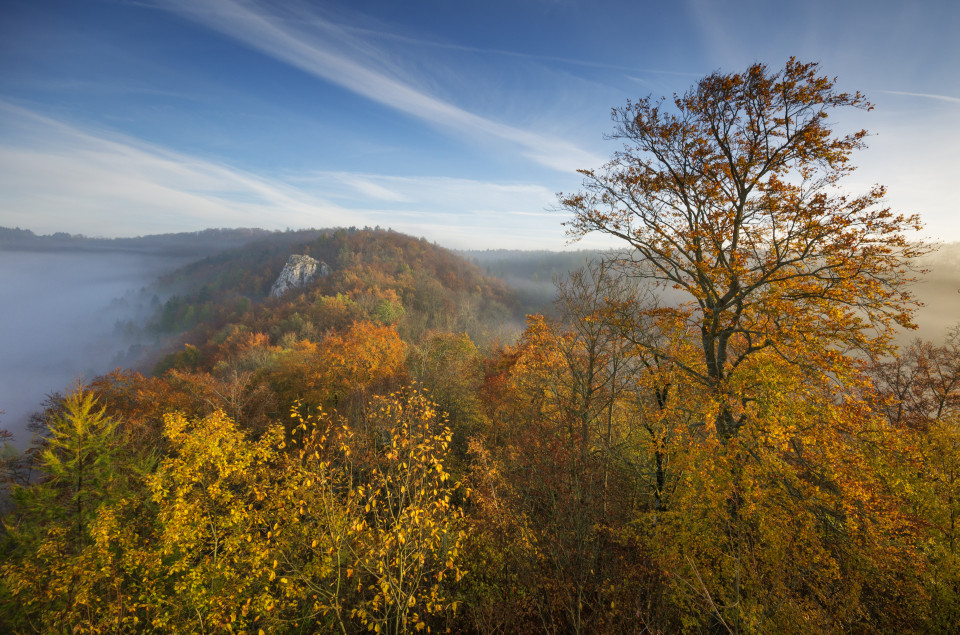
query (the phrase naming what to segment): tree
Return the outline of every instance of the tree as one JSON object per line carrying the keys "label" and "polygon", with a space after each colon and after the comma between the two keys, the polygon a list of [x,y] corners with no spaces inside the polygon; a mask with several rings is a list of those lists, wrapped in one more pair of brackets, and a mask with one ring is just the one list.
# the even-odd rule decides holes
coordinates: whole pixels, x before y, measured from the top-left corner
{"label": "tree", "polygon": [[133,450],[125,449],[125,437],[92,392],[78,384],[69,394],[53,403],[46,421],[48,435],[36,457],[37,480],[14,486],[11,495],[16,509],[4,521],[4,560],[0,565],[0,629],[46,632],[70,627],[93,630],[96,623],[119,624],[127,611],[122,602],[115,601],[114,588],[121,585],[106,561],[98,539],[102,510],[132,494],[141,457]]}
{"label": "tree", "polygon": [[872,407],[876,401],[863,370],[867,359],[889,352],[895,327],[911,327],[913,260],[929,248],[909,241],[905,232],[921,228],[917,217],[895,214],[883,206],[883,186],[850,196],[840,184],[854,169],[850,157],[865,146],[866,130],[838,135],[828,120],[838,108],[871,109],[863,94],[841,92],[817,67],[791,58],[780,71],[756,63],[741,74],[713,73],[670,102],[647,97],[613,110],[614,138],[626,143],[601,170],[585,170],[582,191],[560,197],[562,207],[574,213],[567,230],[574,239],[596,231],[624,241],[631,250],[617,261],[626,274],[678,292],[681,301],[640,310],[636,320],[666,337],[636,338],[641,366],[652,360],[686,386],[678,404],[685,412],[685,440],[672,500],[649,530],[660,548],[655,557],[667,581],[677,627],[723,631],[782,630],[800,623],[805,630],[910,628],[922,613],[923,589],[907,562],[922,570],[916,521],[898,512],[905,497],[903,482],[891,477],[897,445],[895,435]]}
{"label": "tree", "polygon": [[62,400],[51,414],[47,425],[48,435],[38,458],[38,466],[43,477],[39,487],[21,489],[16,498],[35,496],[48,498],[43,511],[61,521],[70,533],[68,537],[75,547],[80,547],[89,541],[88,528],[99,504],[117,493],[120,477],[115,459],[122,445],[117,433],[117,421],[106,414],[105,409],[98,407],[96,396],[79,385]]}
{"label": "tree", "polygon": [[159,536],[151,543],[148,572],[152,608],[151,626],[163,630],[175,628],[181,632],[208,632],[212,629],[247,628],[262,618],[265,626],[287,607],[281,581],[276,581],[276,518],[269,516],[284,432],[280,426],[271,426],[254,442],[220,410],[201,419],[191,420],[178,413],[164,416],[164,433],[171,445],[172,453],[162,461],[157,472],[148,478],[152,497],[158,508]]}
{"label": "tree", "polygon": [[928,341],[916,340],[897,356],[872,361],[872,377],[880,397],[878,409],[885,413],[890,423],[910,445],[905,448],[904,457],[897,462],[903,479],[912,483],[912,509],[923,518],[928,531],[924,551],[931,563],[927,584],[930,597],[931,630],[939,632],[955,632],[960,624],[960,561],[957,544],[960,535],[960,408],[960,326],[954,326],[941,346]]}
{"label": "tree", "polygon": [[690,300],[673,312],[698,333],[702,350],[698,363],[684,363],[685,371],[710,388],[718,398],[717,434],[724,442],[734,438],[743,424],[748,395],[732,395],[727,388],[732,373],[755,353],[770,348],[788,362],[825,367],[839,350],[884,348],[895,325],[909,326],[913,301],[905,286],[911,279],[910,259],[923,253],[926,247],[908,242],[903,231],[920,228],[917,217],[898,215],[881,206],[885,188],[879,185],[858,196],[847,196],[838,187],[840,180],[854,170],[849,156],[865,145],[866,130],[840,136],[828,124],[828,116],[838,108],[872,109],[862,94],[838,92],[831,78],[818,75],[818,65],[790,59],[782,70],[773,73],[760,63],[739,74],[712,73],[671,104],[648,97],[613,110],[614,131],[611,137],[626,143],[600,171],[584,170],[584,191],[561,197],[561,205],[575,214],[568,231],[576,239],[596,230],[623,240],[633,249],[630,273],[679,290]]}
{"label": "tree", "polygon": [[304,418],[296,405],[292,410],[291,451],[276,476],[278,486],[273,495],[273,534],[279,546],[277,573],[283,586],[285,599],[300,604],[300,618],[315,632],[356,632],[360,629],[384,633],[420,631],[454,616],[458,602],[452,594],[460,577],[465,528],[459,504],[467,490],[451,478],[446,467],[452,436],[436,406],[419,389],[370,398],[366,427],[356,427],[347,420],[321,412]]}
{"label": "tree", "polygon": [[877,391],[887,399],[882,406],[893,425],[910,427],[922,431],[960,408],[960,324],[949,331],[945,344],[938,346],[926,341],[915,340],[900,354],[887,358],[872,360],[870,371]]}
{"label": "tree", "polygon": [[358,541],[353,546],[362,584],[366,583],[372,597],[353,612],[366,627],[379,633],[404,633],[423,630],[431,617],[456,612],[458,602],[450,597],[449,584],[460,581],[460,555],[465,537],[461,511],[454,501],[466,494],[458,482],[452,482],[444,464],[453,437],[441,414],[424,392],[412,390],[371,399],[370,433],[355,435],[353,441],[358,462],[365,457],[367,465],[358,469],[348,497],[363,506],[364,514],[357,522]]}

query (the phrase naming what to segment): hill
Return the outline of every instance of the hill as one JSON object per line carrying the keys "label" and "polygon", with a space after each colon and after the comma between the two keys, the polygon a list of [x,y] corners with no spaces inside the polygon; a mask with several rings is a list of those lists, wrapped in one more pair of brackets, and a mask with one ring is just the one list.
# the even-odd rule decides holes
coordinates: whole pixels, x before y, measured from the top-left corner
{"label": "hill", "polygon": [[[290,331],[282,324],[297,324],[296,334],[318,336],[333,326],[322,308],[330,297],[341,297],[357,309],[354,317],[394,323],[407,339],[415,340],[426,331],[439,329],[466,332],[479,339],[495,338],[518,319],[516,295],[501,280],[487,275],[451,251],[426,241],[388,230],[355,228],[304,232],[267,237],[238,248],[226,250],[180,268],[160,279],[160,288],[173,293],[148,326],[158,333],[176,333],[197,329],[187,337],[197,342],[230,325],[263,330],[277,340]],[[268,298],[271,287],[291,254],[308,255],[327,264],[331,272],[304,290],[291,292],[279,300]]]}

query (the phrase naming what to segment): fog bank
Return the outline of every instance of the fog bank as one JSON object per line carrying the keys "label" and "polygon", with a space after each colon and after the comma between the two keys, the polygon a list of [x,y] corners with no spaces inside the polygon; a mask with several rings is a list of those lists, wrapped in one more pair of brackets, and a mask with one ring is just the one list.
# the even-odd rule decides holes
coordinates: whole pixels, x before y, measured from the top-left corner
{"label": "fog bank", "polygon": [[89,380],[127,361],[126,354],[131,346],[138,343],[137,337],[127,326],[128,321],[139,323],[147,316],[154,293],[149,287],[158,276],[186,263],[193,258],[137,254],[128,252],[46,251],[24,251],[0,250],[0,385],[0,426],[16,435],[16,445],[23,449],[30,441],[26,426],[30,414],[38,409],[48,393],[68,390],[76,379]]}

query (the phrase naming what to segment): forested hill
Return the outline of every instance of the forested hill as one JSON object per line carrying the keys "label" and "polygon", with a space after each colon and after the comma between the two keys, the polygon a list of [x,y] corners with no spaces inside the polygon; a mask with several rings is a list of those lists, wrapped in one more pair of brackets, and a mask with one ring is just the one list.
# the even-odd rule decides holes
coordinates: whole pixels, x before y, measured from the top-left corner
{"label": "forested hill", "polygon": [[[160,309],[149,327],[163,334],[190,331],[189,342],[199,345],[225,327],[257,330],[268,334],[275,340],[294,337],[317,339],[332,328],[353,320],[366,319],[393,325],[408,339],[416,339],[427,330],[461,331],[481,339],[500,336],[505,328],[519,328],[516,295],[499,279],[484,275],[479,268],[452,252],[425,240],[381,229],[342,229],[293,233],[301,240],[290,240],[291,234],[272,236],[199,260],[162,278],[161,287],[174,293]],[[268,298],[270,289],[291,254],[307,255],[327,264],[330,274],[318,278],[301,290],[292,290],[279,299]]]}

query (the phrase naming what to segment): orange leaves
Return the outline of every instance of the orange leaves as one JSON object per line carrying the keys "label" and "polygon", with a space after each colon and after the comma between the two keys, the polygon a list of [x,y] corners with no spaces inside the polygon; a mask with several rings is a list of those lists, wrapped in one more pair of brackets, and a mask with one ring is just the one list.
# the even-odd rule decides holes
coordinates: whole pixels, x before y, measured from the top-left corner
{"label": "orange leaves", "polygon": [[299,341],[276,358],[270,370],[273,385],[283,400],[289,403],[302,399],[311,404],[338,403],[364,394],[369,390],[383,388],[402,373],[407,347],[393,327],[366,322],[356,322],[343,332],[330,333],[319,344],[305,340]]}
{"label": "orange leaves", "polygon": [[[640,417],[656,444],[645,450],[659,468],[663,459],[672,458],[678,474],[673,498],[655,529],[665,545],[679,550],[669,568],[685,584],[674,586],[678,602],[691,602],[747,630],[779,630],[802,619],[815,630],[857,619],[860,586],[878,585],[901,598],[916,595],[916,577],[891,582],[887,561],[904,564],[917,555],[911,536],[916,528],[898,514],[896,481],[886,481],[884,461],[894,452],[872,409],[868,384],[862,374],[862,354],[877,356],[888,350],[894,327],[909,326],[914,303],[907,286],[914,279],[911,260],[928,248],[908,242],[905,233],[920,226],[918,219],[882,208],[884,190],[880,186],[854,197],[839,195],[836,187],[852,169],[851,154],[864,146],[865,130],[839,135],[828,121],[837,108],[871,108],[860,93],[841,93],[817,67],[791,59],[777,72],[757,63],[740,74],[710,74],[672,103],[648,97],[615,110],[613,137],[626,143],[601,170],[583,171],[583,190],[560,199],[573,216],[567,230],[575,239],[595,230],[620,239],[632,251],[622,260],[629,274],[675,290],[683,296],[665,297],[669,308],[634,309],[636,323],[647,323],[661,336],[637,339],[639,359],[667,361],[668,372],[647,374],[656,402],[638,400]],[[682,466],[673,457],[662,455],[663,421],[684,421]],[[562,338],[533,323],[526,336],[536,344],[557,347]],[[871,561],[875,573],[845,573],[851,584],[842,590],[838,586],[843,567]],[[540,372],[557,367],[543,354],[530,356],[525,367]],[[780,607],[772,615],[750,605],[752,593]],[[807,576],[786,567],[795,558],[809,563]],[[693,526],[710,539],[698,543]]]}
{"label": "orange leaves", "polygon": [[401,372],[407,347],[393,327],[377,325],[369,322],[356,322],[343,334],[333,334],[324,339],[314,361],[323,386],[329,394],[339,390],[344,397],[352,391],[362,391]]}
{"label": "orange leaves", "polygon": [[[740,74],[713,74],[698,82],[668,110],[662,101],[645,98],[614,111],[615,137],[628,143],[602,171],[585,171],[584,191],[560,200],[575,216],[567,225],[574,238],[596,230],[622,239],[634,250],[632,274],[677,289],[689,299],[689,324],[701,341],[705,383],[717,392],[749,356],[770,349],[787,362],[805,365],[812,372],[833,372],[839,360],[830,351],[883,350],[895,325],[909,325],[909,314],[914,304],[906,286],[912,279],[910,259],[925,252],[925,247],[907,243],[903,233],[920,225],[916,217],[898,216],[879,206],[884,193],[880,186],[851,199],[837,194],[833,186],[852,169],[848,157],[863,145],[864,131],[838,136],[826,121],[837,107],[870,108],[862,95],[837,92],[831,79],[817,75],[819,67],[792,59],[778,72],[758,63]],[[726,414],[718,423],[719,434],[731,439],[741,425]],[[726,396],[750,400],[750,393]]]}

